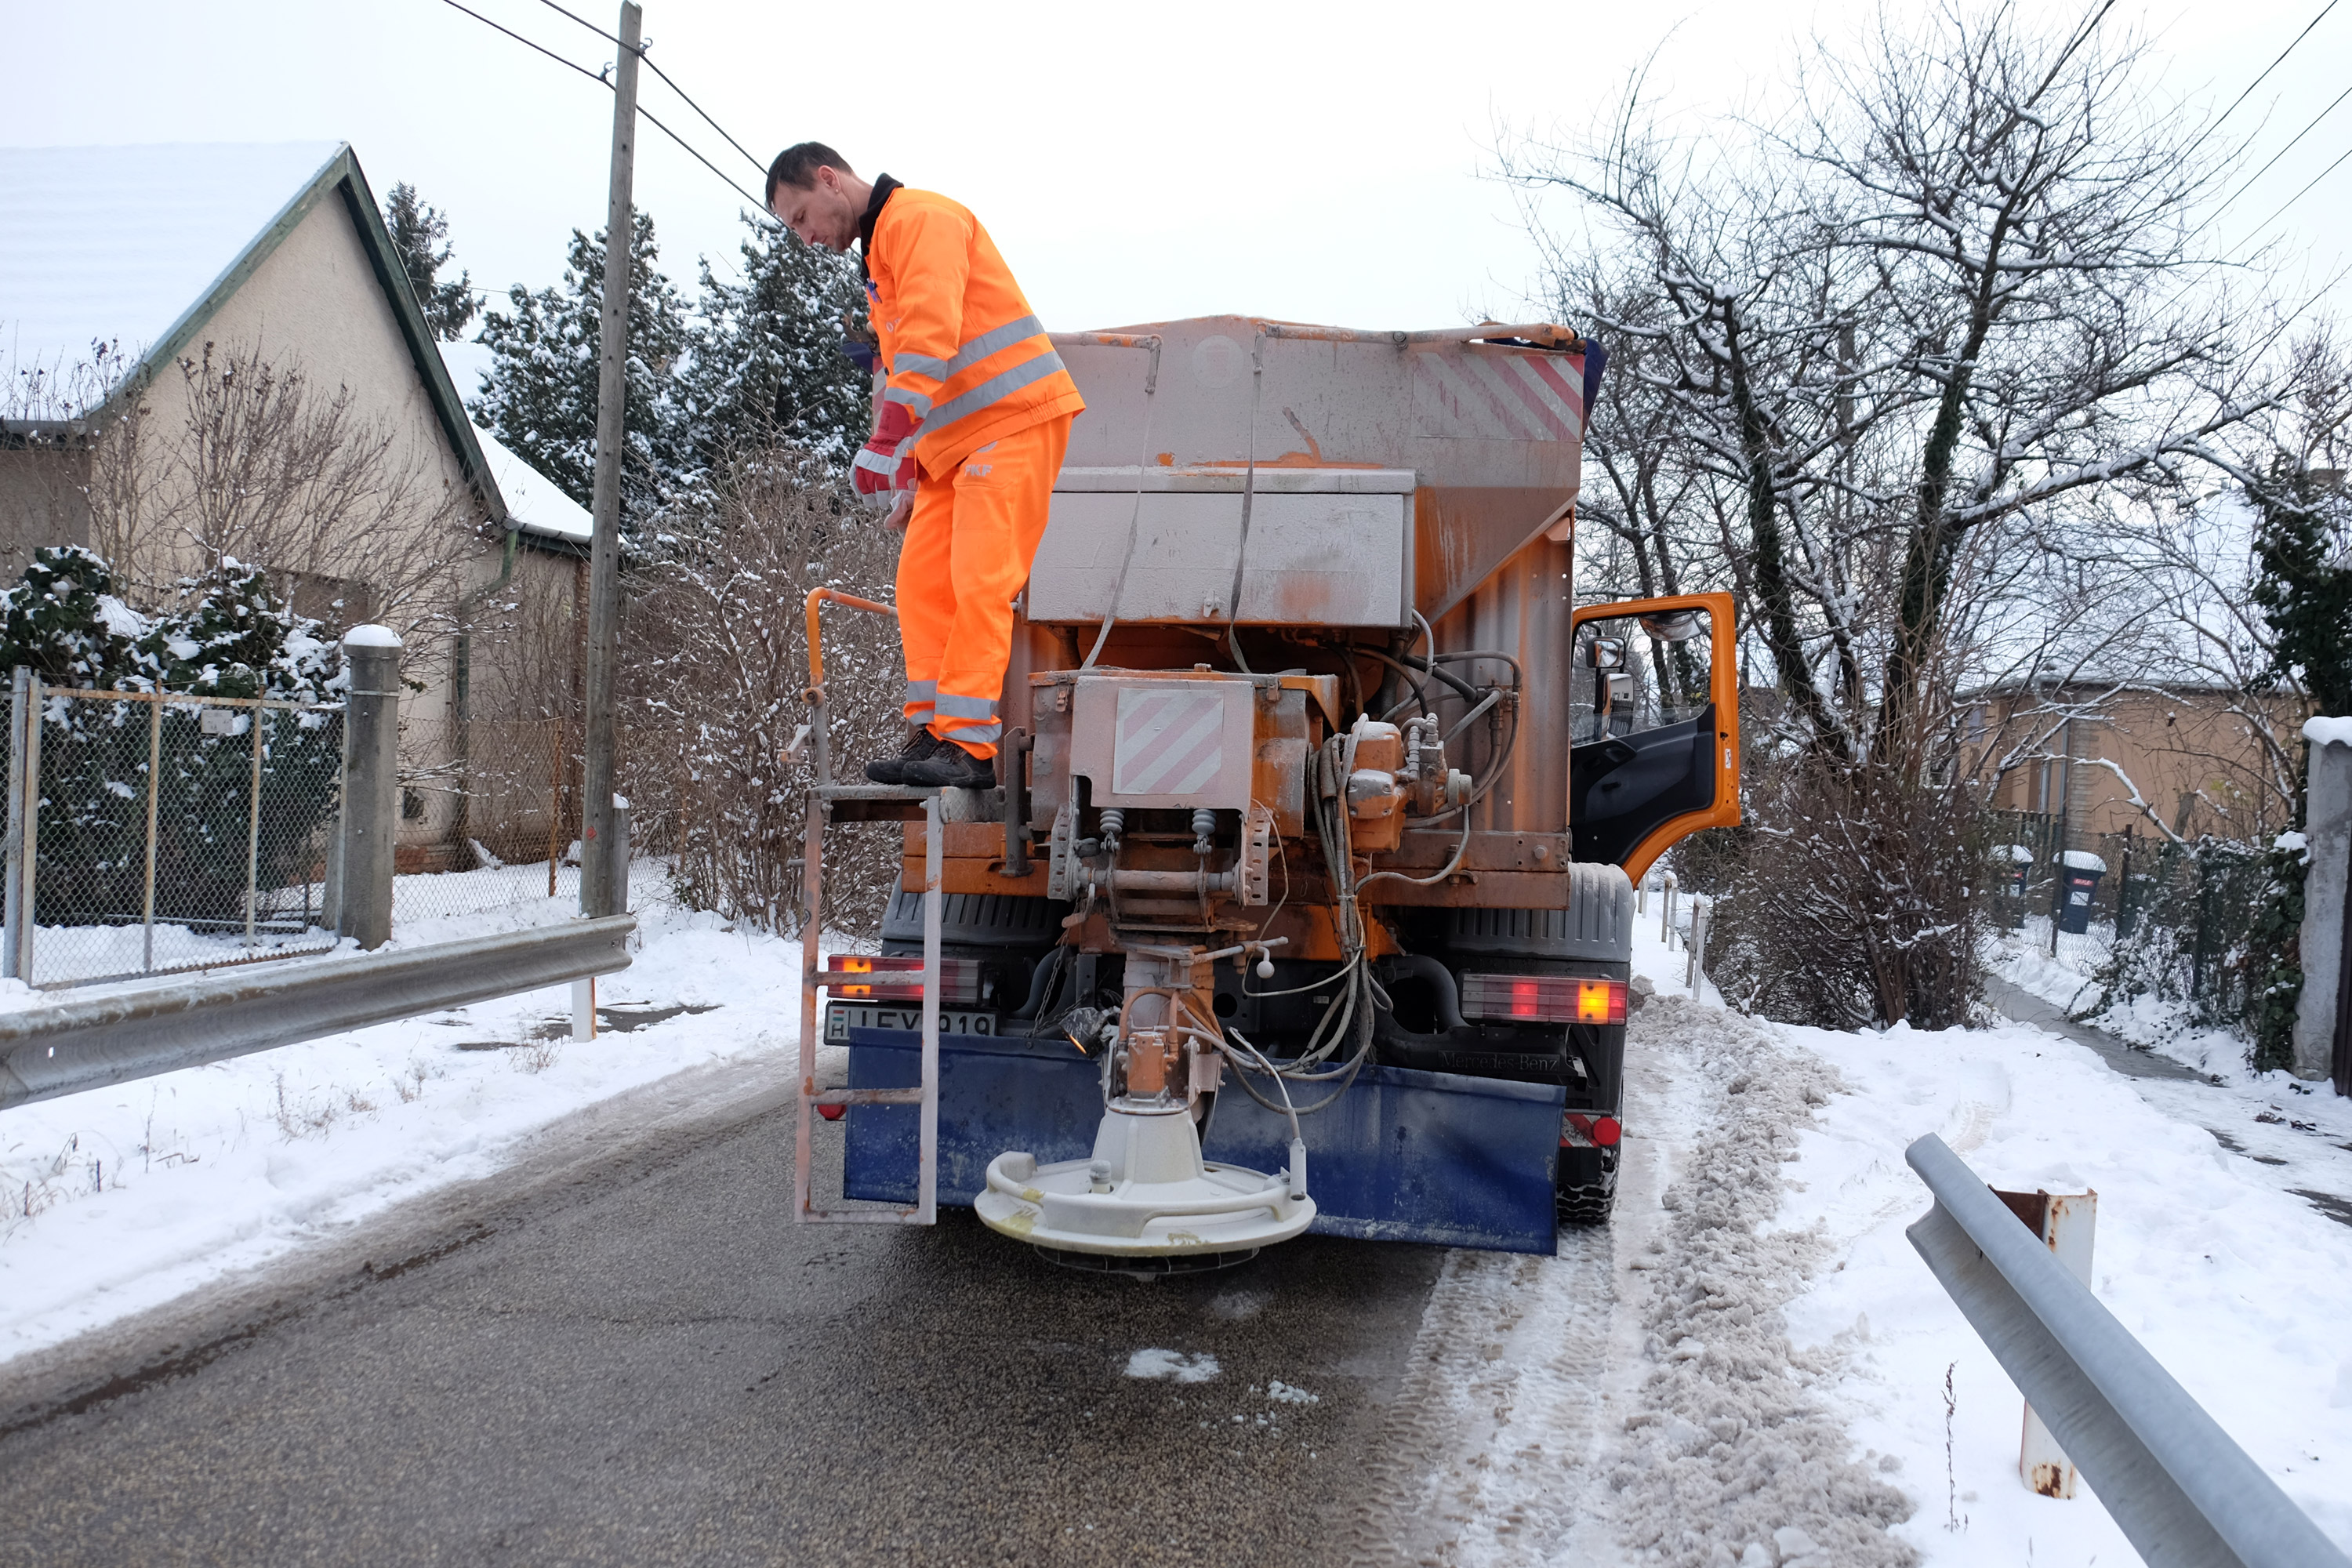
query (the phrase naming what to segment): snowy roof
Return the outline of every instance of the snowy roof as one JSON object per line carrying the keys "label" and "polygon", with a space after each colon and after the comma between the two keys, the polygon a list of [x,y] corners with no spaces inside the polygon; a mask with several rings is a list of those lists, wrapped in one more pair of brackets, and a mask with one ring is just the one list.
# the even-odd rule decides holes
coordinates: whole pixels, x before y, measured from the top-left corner
{"label": "snowy roof", "polygon": [[496,439],[488,431],[477,426],[474,432],[507,504],[509,524],[531,534],[581,543],[590,542],[593,532],[591,513],[559,487]]}
{"label": "snowy roof", "polygon": [[497,521],[507,510],[458,395],[440,358],[357,159],[346,142],[0,148],[0,389],[15,392],[21,373],[69,373],[104,342],[121,352],[108,367],[113,386],[80,389],[67,405],[29,408],[34,419],[8,422],[10,430],[94,414],[133,368],[175,355],[317,205],[340,195],[386,293],[445,435]]}
{"label": "snowy roof", "polygon": [[0,357],[14,370],[68,368],[89,358],[99,342],[119,342],[127,365],[170,339],[183,319],[208,307],[253,244],[344,152],[340,143],[299,142],[259,145],[187,145],[0,149]]}

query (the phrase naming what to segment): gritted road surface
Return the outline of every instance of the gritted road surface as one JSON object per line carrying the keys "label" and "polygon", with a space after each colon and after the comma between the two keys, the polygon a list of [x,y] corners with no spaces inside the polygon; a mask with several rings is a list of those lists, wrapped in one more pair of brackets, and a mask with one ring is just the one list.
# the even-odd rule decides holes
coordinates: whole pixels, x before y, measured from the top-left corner
{"label": "gritted road surface", "polygon": [[[0,1388],[0,1563],[1344,1563],[1362,1552],[1366,1482],[1408,1358],[1442,1252],[1307,1237],[1219,1274],[1143,1283],[1063,1272],[952,1210],[934,1230],[793,1226],[788,1217],[791,1126],[771,1087],[646,1131],[615,1124],[603,1137],[381,1227],[320,1261],[170,1321],[154,1321]],[[1218,1375],[1192,1384],[1127,1376],[1130,1355],[1148,1347],[1217,1360]],[[1311,1405],[1271,1397],[1276,1379],[1316,1394]]]}

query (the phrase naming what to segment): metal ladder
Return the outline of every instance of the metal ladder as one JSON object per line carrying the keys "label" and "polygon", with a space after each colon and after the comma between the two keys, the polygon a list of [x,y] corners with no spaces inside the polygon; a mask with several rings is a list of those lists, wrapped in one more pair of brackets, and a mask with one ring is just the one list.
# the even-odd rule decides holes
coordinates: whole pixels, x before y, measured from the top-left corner
{"label": "metal ladder", "polygon": [[[826,600],[877,614],[894,614],[889,607],[821,587],[805,598],[811,669],[810,723],[794,745],[807,744],[814,773],[803,839],[803,903],[801,1029],[798,1063],[793,1216],[797,1222],[929,1226],[936,1222],[940,958],[944,831],[938,789],[836,783],[832,779],[818,606]],[[823,902],[823,851],[826,827],[835,821],[915,821],[926,824],[919,1087],[889,1089],[818,1089],[820,942]],[[918,1201],[914,1206],[818,1208],[812,1199],[812,1176],[814,1126],[818,1107],[911,1105],[919,1108]]]}

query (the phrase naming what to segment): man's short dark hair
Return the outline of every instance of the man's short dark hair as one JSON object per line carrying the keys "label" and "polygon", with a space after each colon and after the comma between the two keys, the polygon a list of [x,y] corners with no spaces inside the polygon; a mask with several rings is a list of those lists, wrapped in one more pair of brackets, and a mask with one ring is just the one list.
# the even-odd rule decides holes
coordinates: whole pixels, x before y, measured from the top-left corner
{"label": "man's short dark hair", "polygon": [[800,190],[813,189],[816,183],[816,171],[821,167],[830,166],[842,174],[855,175],[855,171],[838,153],[820,142],[806,142],[787,148],[776,156],[768,172],[765,196],[768,205],[772,207],[775,192],[779,185],[788,185]]}

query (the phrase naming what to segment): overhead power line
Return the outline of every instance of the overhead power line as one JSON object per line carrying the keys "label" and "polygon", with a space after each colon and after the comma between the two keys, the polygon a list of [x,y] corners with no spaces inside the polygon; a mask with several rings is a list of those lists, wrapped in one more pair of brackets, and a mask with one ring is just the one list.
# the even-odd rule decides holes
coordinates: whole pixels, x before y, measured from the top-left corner
{"label": "overhead power line", "polygon": [[[771,226],[781,226],[766,208],[764,202],[755,196],[721,170],[689,142],[648,110],[640,106],[636,112],[658,130],[751,205],[761,222]],[[607,78],[467,7],[457,0],[442,0],[445,4],[610,90],[612,85]],[[651,63],[640,50],[637,58],[646,65]],[[593,28],[592,24],[583,24],[602,34],[602,30]],[[722,127],[720,135],[727,135]],[[737,144],[739,153],[743,150]],[[612,35],[601,35],[610,38]],[[680,98],[687,96],[681,91]]]}
{"label": "overhead power line", "polygon": [[2325,108],[2221,205],[2212,216],[2217,217],[2249,190],[2267,172],[2347,98],[2352,98],[2352,88],[2348,88]]}
{"label": "overhead power line", "polygon": [[[637,52],[641,62],[649,68],[731,146],[757,169],[764,173],[768,165],[748,150],[711,116],[641,47]],[[553,0],[541,0],[550,8],[611,42],[617,47],[622,47],[617,37]]]}
{"label": "overhead power line", "polygon": [[2348,148],[2317,175],[2261,222],[2252,232],[2258,234],[2317,185],[2337,168],[2352,157],[2352,148]]}
{"label": "overhead power line", "polygon": [[2284,61],[2304,40],[2336,6],[2339,0],[2328,0],[2327,4],[2264,70],[2259,74],[2207,129],[2208,135],[2229,118],[2277,67]]}

